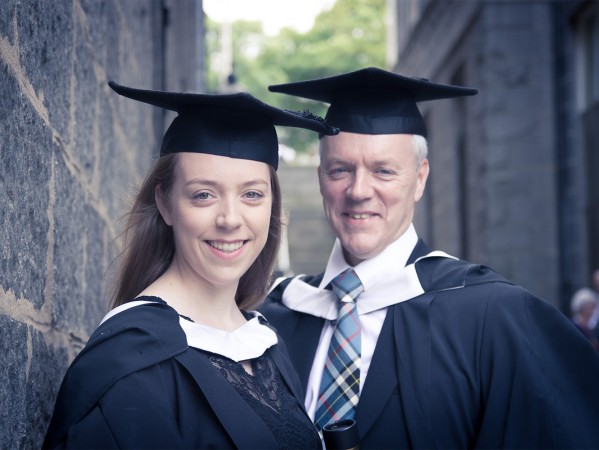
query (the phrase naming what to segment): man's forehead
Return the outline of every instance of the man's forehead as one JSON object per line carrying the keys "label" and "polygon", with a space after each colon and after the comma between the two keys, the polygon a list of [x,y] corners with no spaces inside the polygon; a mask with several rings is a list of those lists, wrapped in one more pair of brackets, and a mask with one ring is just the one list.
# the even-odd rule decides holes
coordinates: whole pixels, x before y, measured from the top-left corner
{"label": "man's forehead", "polygon": [[413,135],[409,134],[370,135],[364,134],[346,133],[342,132],[332,139],[328,137],[322,139],[320,145],[320,151],[321,159],[329,163],[336,160],[359,159],[373,163],[378,162],[382,163],[403,160],[407,157],[412,157],[415,153],[415,144]]}
{"label": "man's forehead", "polygon": [[335,136],[324,136],[320,141],[320,146],[321,150],[326,149],[333,149],[341,147],[361,149],[366,152],[373,149],[400,148],[412,146],[414,141],[414,134],[365,134],[346,132],[341,132]]}

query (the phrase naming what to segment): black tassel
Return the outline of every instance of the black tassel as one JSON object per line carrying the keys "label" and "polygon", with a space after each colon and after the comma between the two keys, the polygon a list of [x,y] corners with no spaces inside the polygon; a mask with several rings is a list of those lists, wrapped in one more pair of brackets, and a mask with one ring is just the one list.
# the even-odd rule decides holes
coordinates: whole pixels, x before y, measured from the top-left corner
{"label": "black tassel", "polygon": [[295,111],[285,110],[285,111],[303,118],[314,120],[322,123],[326,128],[329,133],[334,134],[338,134],[339,129],[328,124],[325,119],[313,113],[307,109],[301,111]]}

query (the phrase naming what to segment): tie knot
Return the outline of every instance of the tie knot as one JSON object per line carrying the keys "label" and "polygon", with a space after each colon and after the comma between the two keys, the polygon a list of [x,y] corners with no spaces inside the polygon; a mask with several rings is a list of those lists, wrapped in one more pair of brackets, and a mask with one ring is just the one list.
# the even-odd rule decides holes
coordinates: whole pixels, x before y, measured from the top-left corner
{"label": "tie knot", "polygon": [[364,288],[360,280],[353,269],[347,269],[336,277],[331,281],[332,289],[336,296],[339,298],[341,302],[350,302],[355,300],[364,290]]}

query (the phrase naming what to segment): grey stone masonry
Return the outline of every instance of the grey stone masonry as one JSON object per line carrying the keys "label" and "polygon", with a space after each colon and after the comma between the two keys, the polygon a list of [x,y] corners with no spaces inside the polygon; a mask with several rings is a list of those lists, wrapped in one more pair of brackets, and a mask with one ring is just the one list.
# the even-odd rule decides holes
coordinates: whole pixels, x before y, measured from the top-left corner
{"label": "grey stone masonry", "polygon": [[[108,309],[108,290],[113,260],[118,253],[118,223],[133,187],[138,186],[157,151],[164,124],[164,114],[149,106],[121,98],[108,87],[107,80],[145,88],[198,90],[200,53],[195,33],[203,24],[197,22],[201,1],[176,2],[157,0],[114,1],[102,0],[2,0],[0,11],[0,347],[0,449],[40,448],[59,386],[66,369]],[[170,46],[187,55],[184,64],[166,67],[165,53]]]}

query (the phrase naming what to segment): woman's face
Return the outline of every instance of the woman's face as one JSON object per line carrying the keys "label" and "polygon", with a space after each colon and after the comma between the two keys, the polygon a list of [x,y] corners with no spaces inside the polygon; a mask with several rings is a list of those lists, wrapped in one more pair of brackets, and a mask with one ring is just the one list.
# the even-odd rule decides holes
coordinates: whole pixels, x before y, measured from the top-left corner
{"label": "woman's face", "polygon": [[175,240],[175,254],[173,262],[185,276],[198,277],[213,286],[235,286],[261,252],[267,240],[271,213],[272,197],[269,168],[267,164],[260,162],[199,153],[179,153],[175,180],[169,198],[157,193],[157,202],[162,216],[166,223],[172,227]]}

